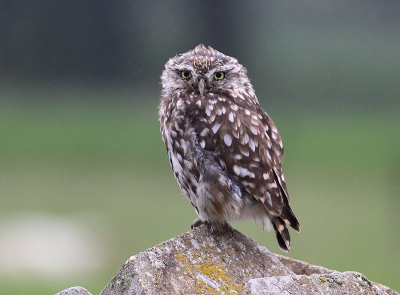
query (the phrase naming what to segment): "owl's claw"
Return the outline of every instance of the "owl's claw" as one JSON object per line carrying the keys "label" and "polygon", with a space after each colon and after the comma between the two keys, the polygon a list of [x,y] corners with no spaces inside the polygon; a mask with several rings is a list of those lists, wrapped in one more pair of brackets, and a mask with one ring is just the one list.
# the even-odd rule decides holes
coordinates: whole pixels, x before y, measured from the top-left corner
{"label": "owl's claw", "polygon": [[198,219],[195,219],[191,225],[191,228],[192,230],[197,227],[205,225],[208,227],[210,227],[210,226],[209,222],[204,220],[200,218],[196,218]]}
{"label": "owl's claw", "polygon": [[234,231],[233,227],[228,223],[223,223],[225,224],[220,224],[216,229],[220,232],[229,232],[233,233]]}
{"label": "owl's claw", "polygon": [[232,235],[232,237],[234,233],[234,229],[227,223],[221,223],[223,224],[215,223],[211,223],[200,218],[198,218],[194,220],[191,226],[191,228],[192,230],[198,227],[202,226],[206,226],[210,231],[209,230],[209,235],[211,235],[215,233],[217,234],[219,233],[230,232]]}

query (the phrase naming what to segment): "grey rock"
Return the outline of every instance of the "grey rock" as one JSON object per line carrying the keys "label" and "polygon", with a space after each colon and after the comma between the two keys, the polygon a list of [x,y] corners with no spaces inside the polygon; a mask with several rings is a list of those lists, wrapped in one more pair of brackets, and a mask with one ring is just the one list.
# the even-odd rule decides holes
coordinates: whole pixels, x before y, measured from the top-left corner
{"label": "grey rock", "polygon": [[293,259],[288,257],[277,254],[274,254],[280,261],[282,263],[294,272],[295,274],[300,275],[322,274],[331,273],[335,271],[333,270],[332,270],[325,268],[321,266],[317,266],[309,264],[309,263],[298,260]]}
{"label": "grey rock", "polygon": [[131,257],[122,267],[102,292],[101,295],[144,294],[148,295],[163,294],[333,294],[357,294],[400,295],[387,287],[371,282],[360,273],[352,272],[341,273],[272,253],[264,247],[258,245],[255,241],[235,230],[222,232],[212,232],[206,227],[199,227]]}
{"label": "grey rock", "polygon": [[295,294],[299,295],[320,294],[341,295],[346,294],[350,295],[353,294],[374,295],[397,294],[396,292],[388,293],[383,290],[378,289],[364,276],[357,272],[345,272],[341,273],[337,272],[333,272],[329,274],[319,274],[303,275],[287,276],[252,279],[246,283],[244,289],[238,294],[243,295],[255,294],[260,295],[272,295]]}
{"label": "grey rock", "polygon": [[295,275],[290,269],[281,263],[277,257],[264,247],[260,247],[251,239],[237,231],[212,232],[206,227],[199,227],[147,250],[132,257],[125,263],[101,294],[105,295],[111,294],[187,294],[213,294],[221,292],[236,294],[242,289],[244,283],[250,279],[268,276],[274,276]]}
{"label": "grey rock", "polygon": [[54,295],[93,295],[84,288],[79,286],[76,287],[72,287],[64,290]]}

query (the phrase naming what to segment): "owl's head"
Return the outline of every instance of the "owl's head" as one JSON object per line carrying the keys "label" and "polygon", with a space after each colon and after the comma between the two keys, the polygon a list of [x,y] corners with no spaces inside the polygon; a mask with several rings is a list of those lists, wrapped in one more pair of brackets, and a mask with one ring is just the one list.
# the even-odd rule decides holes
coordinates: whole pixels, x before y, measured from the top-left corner
{"label": "owl's head", "polygon": [[254,96],[254,91],[247,76],[245,67],[238,63],[236,59],[225,55],[214,49],[200,44],[194,49],[186,53],[173,57],[166,63],[165,68],[161,77],[163,88],[163,96],[179,96],[185,93],[196,93],[202,95],[209,93],[223,93],[231,97],[244,96]]}

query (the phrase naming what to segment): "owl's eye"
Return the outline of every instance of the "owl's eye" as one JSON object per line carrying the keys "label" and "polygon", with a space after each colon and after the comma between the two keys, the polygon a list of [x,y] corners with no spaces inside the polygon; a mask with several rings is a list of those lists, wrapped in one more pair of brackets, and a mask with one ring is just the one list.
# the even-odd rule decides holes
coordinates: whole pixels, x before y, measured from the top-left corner
{"label": "owl's eye", "polygon": [[214,75],[213,75],[216,80],[221,80],[225,78],[225,73],[223,72],[215,72]]}
{"label": "owl's eye", "polygon": [[192,75],[192,73],[191,72],[187,70],[183,70],[182,72],[181,70],[181,77],[184,79],[189,79]]}

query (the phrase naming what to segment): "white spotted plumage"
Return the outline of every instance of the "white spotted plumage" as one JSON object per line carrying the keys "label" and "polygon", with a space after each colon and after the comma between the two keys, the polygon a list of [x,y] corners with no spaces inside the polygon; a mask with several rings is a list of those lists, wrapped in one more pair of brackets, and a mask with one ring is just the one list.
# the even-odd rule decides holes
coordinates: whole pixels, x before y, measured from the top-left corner
{"label": "white spotted plumage", "polygon": [[300,226],[290,206],[288,193],[281,166],[283,159],[283,145],[279,134],[273,122],[260,106],[246,73],[246,69],[234,58],[225,55],[209,47],[199,45],[193,50],[170,59],[167,63],[161,77],[163,87],[159,115],[162,135],[174,173],[180,187],[195,208],[200,219],[194,225],[204,222],[215,224],[224,224],[239,220],[250,219],[261,222],[266,229],[272,223],[275,230],[278,242],[282,250],[290,251],[290,237],[286,223],[299,232]]}

